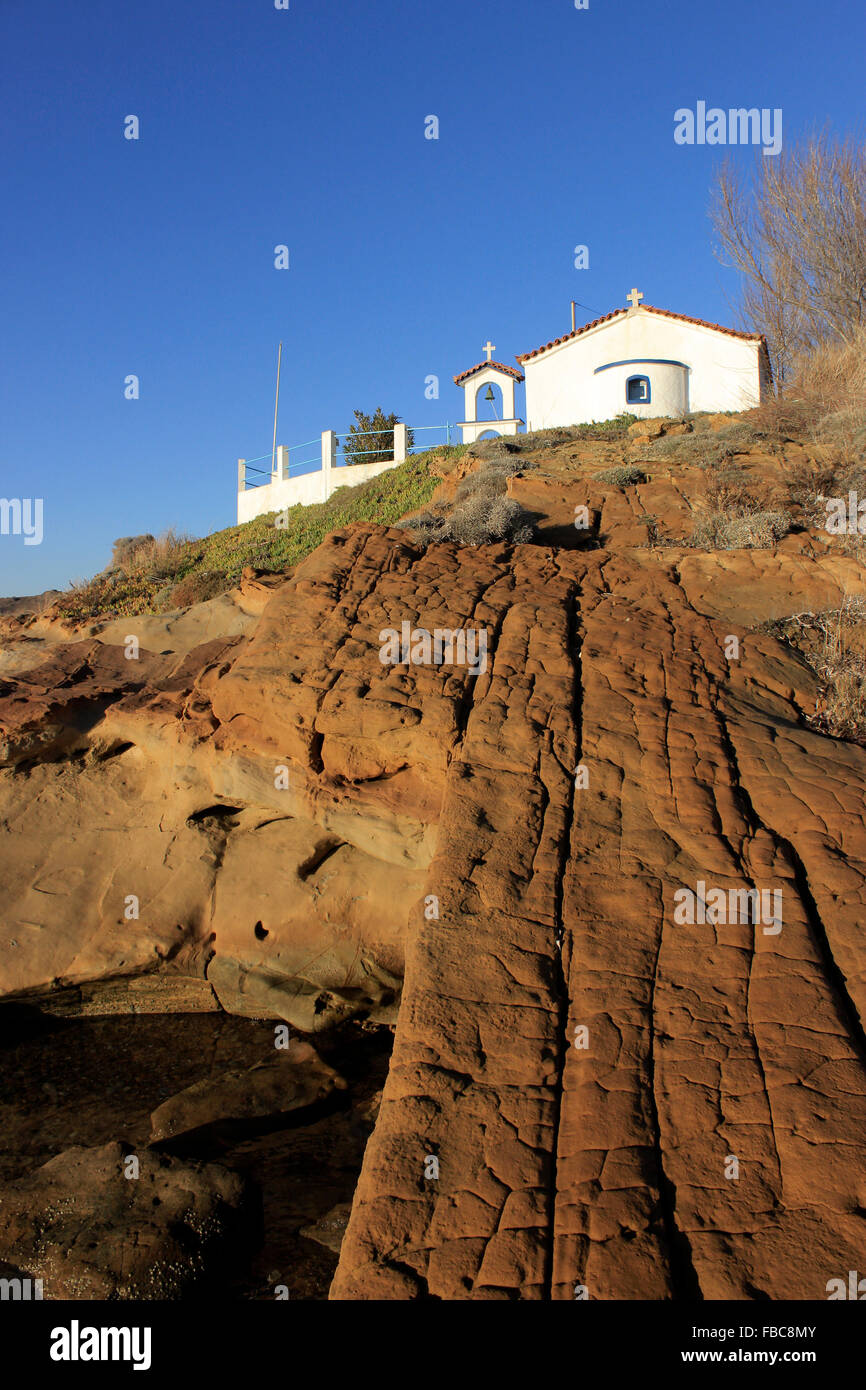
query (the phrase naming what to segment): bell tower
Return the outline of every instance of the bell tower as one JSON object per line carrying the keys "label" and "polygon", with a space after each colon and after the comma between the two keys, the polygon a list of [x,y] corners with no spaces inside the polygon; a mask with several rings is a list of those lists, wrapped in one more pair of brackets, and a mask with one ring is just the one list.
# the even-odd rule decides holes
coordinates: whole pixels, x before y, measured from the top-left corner
{"label": "bell tower", "polygon": [[[464,390],[464,421],[459,423],[464,444],[474,442],[484,434],[516,435],[524,422],[516,416],[515,401],[515,384],[523,382],[524,376],[519,370],[493,361],[491,356],[497,348],[488,340],[483,349],[486,354],[486,360],[454,377],[455,384]],[[502,418],[490,420],[478,419],[478,401],[486,386],[486,393],[482,398],[488,401],[495,400],[493,389],[494,384],[499,387],[502,397]]]}

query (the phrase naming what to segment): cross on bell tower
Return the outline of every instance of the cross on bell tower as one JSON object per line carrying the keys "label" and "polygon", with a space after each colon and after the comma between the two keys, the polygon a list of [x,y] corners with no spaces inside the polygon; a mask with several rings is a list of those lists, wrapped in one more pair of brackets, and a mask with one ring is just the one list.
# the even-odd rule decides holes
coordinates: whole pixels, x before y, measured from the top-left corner
{"label": "cross on bell tower", "polygon": [[627,298],[634,309],[638,308],[640,301],[644,298],[644,294],[636,289],[638,288],[633,288]]}
{"label": "cross on bell tower", "polygon": [[492,359],[492,355],[496,350],[496,346],[491,343],[489,337],[487,342],[482,349],[486,354],[489,363]]}

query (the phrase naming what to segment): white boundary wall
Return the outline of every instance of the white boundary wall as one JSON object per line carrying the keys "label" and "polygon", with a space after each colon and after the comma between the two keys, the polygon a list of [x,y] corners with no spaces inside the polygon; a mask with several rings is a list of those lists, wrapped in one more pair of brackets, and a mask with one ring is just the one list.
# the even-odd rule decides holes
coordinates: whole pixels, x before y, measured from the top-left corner
{"label": "white boundary wall", "polygon": [[238,460],[237,522],[241,524],[261,515],[298,505],[310,505],[326,501],[339,487],[356,486],[378,476],[405,461],[407,454],[407,427],[401,423],[395,427],[394,454],[393,459],[367,464],[336,466],[337,435],[331,430],[322,433],[322,464],[319,470],[293,478],[289,476],[288,450],[283,446],[277,448],[276,468],[269,483],[249,488],[245,487],[245,462]]}

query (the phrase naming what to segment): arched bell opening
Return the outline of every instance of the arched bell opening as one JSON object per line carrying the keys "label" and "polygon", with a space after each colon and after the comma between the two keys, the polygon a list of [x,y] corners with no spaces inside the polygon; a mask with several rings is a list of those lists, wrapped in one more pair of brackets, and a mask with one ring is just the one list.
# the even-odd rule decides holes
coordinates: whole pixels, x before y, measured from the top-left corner
{"label": "arched bell opening", "polygon": [[487,420],[500,421],[504,418],[502,389],[497,383],[489,382],[479,387],[475,394],[476,420]]}

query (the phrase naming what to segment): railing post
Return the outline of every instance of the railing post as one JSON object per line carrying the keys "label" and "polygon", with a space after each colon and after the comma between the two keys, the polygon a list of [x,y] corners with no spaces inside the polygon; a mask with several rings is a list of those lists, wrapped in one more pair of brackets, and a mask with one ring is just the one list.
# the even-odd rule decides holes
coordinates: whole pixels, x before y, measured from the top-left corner
{"label": "railing post", "polygon": [[331,493],[332,485],[332,469],[336,468],[337,436],[333,430],[323,431],[321,436],[322,444],[322,501],[327,501]]}
{"label": "railing post", "polygon": [[246,464],[245,459],[238,459],[238,492],[243,492],[246,488]]}
{"label": "railing post", "polygon": [[285,446],[277,446],[276,453],[276,474],[275,476],[277,481],[285,480],[289,478],[289,449]]}
{"label": "railing post", "polygon": [[408,426],[404,423],[397,423],[394,428],[394,438],[393,459],[395,463],[403,462],[406,460],[408,447]]}

